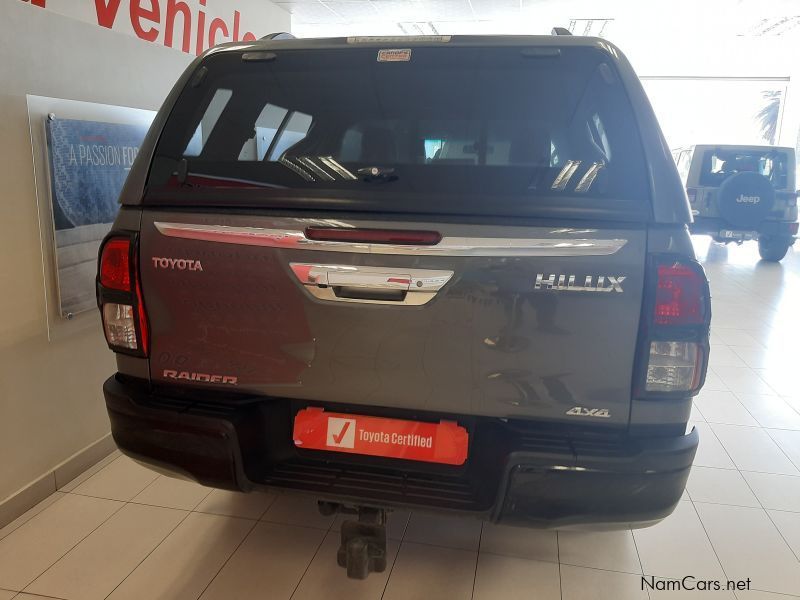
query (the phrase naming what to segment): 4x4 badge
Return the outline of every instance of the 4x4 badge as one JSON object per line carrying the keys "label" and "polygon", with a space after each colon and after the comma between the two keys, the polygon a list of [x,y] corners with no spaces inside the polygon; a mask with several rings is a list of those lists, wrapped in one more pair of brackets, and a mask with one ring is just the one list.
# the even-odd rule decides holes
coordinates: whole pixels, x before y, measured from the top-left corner
{"label": "4x4 badge", "polygon": [[570,409],[566,412],[566,415],[575,416],[579,416],[601,418],[611,418],[610,412],[608,409],[600,408],[586,408],[577,406]]}

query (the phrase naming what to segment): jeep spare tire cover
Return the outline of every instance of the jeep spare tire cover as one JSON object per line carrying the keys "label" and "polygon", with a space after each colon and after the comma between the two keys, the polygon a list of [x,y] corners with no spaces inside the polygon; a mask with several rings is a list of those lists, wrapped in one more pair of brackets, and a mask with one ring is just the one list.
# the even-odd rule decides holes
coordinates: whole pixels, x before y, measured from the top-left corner
{"label": "jeep spare tire cover", "polygon": [[720,215],[726,222],[735,227],[746,227],[755,229],[769,214],[773,206],[775,198],[775,192],[769,180],[760,174],[752,172],[741,172],[724,181],[720,187],[718,199],[718,204]]}

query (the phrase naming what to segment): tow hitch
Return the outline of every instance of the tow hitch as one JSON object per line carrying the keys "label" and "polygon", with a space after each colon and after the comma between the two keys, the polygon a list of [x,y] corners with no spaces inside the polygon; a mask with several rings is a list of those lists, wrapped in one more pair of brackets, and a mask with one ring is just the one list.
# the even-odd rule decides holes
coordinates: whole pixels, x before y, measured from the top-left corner
{"label": "tow hitch", "polygon": [[348,578],[359,579],[366,579],[370,572],[382,572],[386,569],[387,561],[387,541],[386,530],[387,510],[373,507],[347,507],[340,504],[320,501],[318,505],[320,513],[326,516],[339,513],[355,516],[356,520],[347,520],[342,523],[341,530],[341,542],[337,554],[338,565],[346,569]]}

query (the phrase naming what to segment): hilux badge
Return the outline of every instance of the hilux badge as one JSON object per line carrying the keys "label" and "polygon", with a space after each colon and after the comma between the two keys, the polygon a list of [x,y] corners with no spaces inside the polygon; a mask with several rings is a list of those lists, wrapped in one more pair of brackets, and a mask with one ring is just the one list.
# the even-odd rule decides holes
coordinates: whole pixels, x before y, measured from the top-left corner
{"label": "hilux badge", "polygon": [[548,290],[586,292],[612,292],[623,293],[622,284],[626,278],[625,276],[594,276],[588,275],[585,277],[583,285],[576,285],[577,275],[560,275],[552,274],[546,275],[541,273],[536,275],[534,290],[544,289]]}

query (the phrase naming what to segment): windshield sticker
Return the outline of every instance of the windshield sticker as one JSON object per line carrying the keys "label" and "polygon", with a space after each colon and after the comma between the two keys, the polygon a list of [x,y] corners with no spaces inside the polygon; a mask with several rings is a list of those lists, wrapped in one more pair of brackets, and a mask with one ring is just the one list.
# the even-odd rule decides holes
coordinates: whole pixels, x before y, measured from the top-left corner
{"label": "windshield sticker", "polygon": [[408,62],[411,58],[411,49],[380,49],[377,58],[378,62]]}

